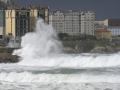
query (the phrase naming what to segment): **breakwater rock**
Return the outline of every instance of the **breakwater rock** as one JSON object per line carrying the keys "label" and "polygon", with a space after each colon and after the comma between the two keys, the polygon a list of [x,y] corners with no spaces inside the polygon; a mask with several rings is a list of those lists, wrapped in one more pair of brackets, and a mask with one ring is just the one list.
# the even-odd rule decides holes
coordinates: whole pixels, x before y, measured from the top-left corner
{"label": "breakwater rock", "polygon": [[12,55],[12,53],[14,49],[12,48],[0,48],[0,63],[15,63],[19,61],[19,57],[15,55]]}

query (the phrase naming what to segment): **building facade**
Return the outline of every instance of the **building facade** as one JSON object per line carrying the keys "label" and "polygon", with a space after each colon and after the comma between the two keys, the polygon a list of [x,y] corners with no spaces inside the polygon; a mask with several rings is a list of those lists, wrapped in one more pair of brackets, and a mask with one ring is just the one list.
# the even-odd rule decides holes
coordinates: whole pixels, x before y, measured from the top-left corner
{"label": "building facade", "polygon": [[95,27],[96,25],[96,30],[100,28],[107,28],[110,32],[111,30],[112,36],[119,36],[120,34],[120,19],[106,19],[102,21],[96,21]]}
{"label": "building facade", "polygon": [[4,31],[5,18],[5,14],[4,10],[1,9],[0,12],[0,39],[3,39]]}
{"label": "building facade", "polygon": [[42,8],[38,7],[32,8],[17,8],[11,7],[13,8],[7,8],[5,11],[5,36],[8,37],[14,37],[14,38],[23,36],[24,35],[28,32],[30,32],[34,30],[35,26],[36,19],[40,17],[44,19],[46,23],[47,22],[48,24],[48,8]]}
{"label": "building facade", "polygon": [[64,14],[64,30],[65,32],[70,34],[71,35],[80,35],[81,33],[80,29],[81,31],[80,17],[80,12],[74,12],[71,10],[65,13]]}
{"label": "building facade", "polygon": [[94,26],[95,18],[95,13],[91,11],[76,11],[68,10],[70,11],[63,12],[59,11],[51,12],[49,16],[49,23],[53,25],[53,26],[56,30],[58,33],[66,33],[70,35],[82,35],[80,34],[87,35],[94,35],[94,28],[95,30]]}
{"label": "building facade", "polygon": [[54,29],[59,33],[65,33],[64,30],[64,13],[60,11],[55,11],[57,12],[51,12],[49,15],[49,24],[53,25]]}
{"label": "building facade", "polygon": [[90,35],[94,35],[95,27],[95,17],[96,17],[94,12],[90,11],[86,11],[88,12],[81,12],[81,33],[83,34]]}

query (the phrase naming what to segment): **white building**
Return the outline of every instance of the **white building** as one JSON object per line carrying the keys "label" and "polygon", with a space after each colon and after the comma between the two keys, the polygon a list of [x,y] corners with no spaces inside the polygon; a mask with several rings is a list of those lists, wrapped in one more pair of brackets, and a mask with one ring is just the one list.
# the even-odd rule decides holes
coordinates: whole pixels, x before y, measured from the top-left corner
{"label": "white building", "polygon": [[3,28],[4,27],[0,26],[0,39],[4,38],[3,37]]}
{"label": "white building", "polygon": [[49,23],[53,25],[53,26],[56,30],[58,33],[66,33],[70,35],[78,35],[82,34],[87,35],[94,35],[94,31],[95,27],[94,29],[95,14],[94,12],[88,11],[87,12],[81,11],[81,12],[69,10],[70,11],[64,12],[59,11],[53,12],[51,12],[49,16]]}
{"label": "white building", "polygon": [[55,11],[57,12],[53,12],[49,14],[49,24],[52,24],[55,30],[59,33],[64,33],[64,13],[63,13],[59,11]]}
{"label": "white building", "polygon": [[81,34],[92,35],[94,35],[95,27],[95,13],[91,11],[87,11],[85,12],[81,12]]}
{"label": "white building", "polygon": [[71,35],[80,35],[81,33],[81,32],[80,29],[81,31],[80,24],[80,13],[78,12],[74,12],[71,10],[69,11],[64,13],[64,32],[67,33]]}
{"label": "white building", "polygon": [[112,36],[119,36],[120,34],[120,26],[110,26],[109,25],[108,30],[110,30],[112,34]]}

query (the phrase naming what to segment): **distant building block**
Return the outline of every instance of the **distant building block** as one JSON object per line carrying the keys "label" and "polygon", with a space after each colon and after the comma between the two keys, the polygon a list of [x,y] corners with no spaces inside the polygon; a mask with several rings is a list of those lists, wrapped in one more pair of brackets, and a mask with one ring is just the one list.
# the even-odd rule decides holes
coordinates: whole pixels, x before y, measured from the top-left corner
{"label": "distant building block", "polygon": [[104,39],[111,40],[112,39],[112,35],[111,31],[109,31],[106,29],[99,29],[95,31],[95,35],[96,39]]}
{"label": "distant building block", "polygon": [[7,7],[5,10],[5,36],[8,37],[14,37],[14,38],[23,36],[24,35],[28,32],[29,32],[33,31],[35,27],[36,19],[40,17],[44,19],[44,20],[47,24],[49,19],[48,14],[48,8],[46,7],[21,7],[23,8],[19,7]]}

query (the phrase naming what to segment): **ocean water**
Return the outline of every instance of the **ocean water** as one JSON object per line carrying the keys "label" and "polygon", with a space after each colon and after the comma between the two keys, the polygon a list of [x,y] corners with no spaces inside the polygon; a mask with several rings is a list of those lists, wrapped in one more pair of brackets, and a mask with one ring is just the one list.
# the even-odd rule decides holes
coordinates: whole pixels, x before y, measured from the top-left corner
{"label": "ocean water", "polygon": [[[47,58],[41,58],[41,60],[37,60],[33,62],[27,62],[26,66],[24,60],[22,63],[22,61],[16,64],[0,64],[0,90],[120,90],[120,62],[119,58],[117,58],[113,60],[114,56],[114,55],[96,55],[90,54],[74,55],[68,54],[70,55],[63,55],[62,53],[62,56],[49,57],[49,59]],[[114,54],[117,55],[119,56],[119,54]],[[41,63],[41,67],[40,65]]]}
{"label": "ocean water", "polygon": [[58,38],[56,33],[52,26],[50,25],[45,24],[43,20],[39,19],[36,24],[36,28],[34,32],[28,33],[24,36],[22,38],[21,44],[21,48],[13,52],[14,55],[18,55],[20,60],[20,62],[13,64],[0,64],[0,90],[120,90],[120,53],[110,54],[92,54],[88,53],[76,54],[67,54],[62,51],[62,45]]}

